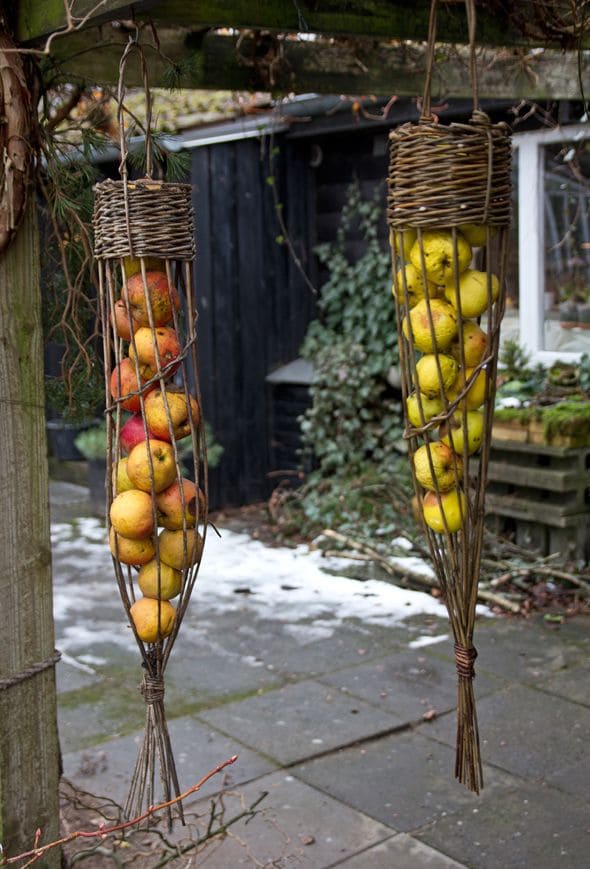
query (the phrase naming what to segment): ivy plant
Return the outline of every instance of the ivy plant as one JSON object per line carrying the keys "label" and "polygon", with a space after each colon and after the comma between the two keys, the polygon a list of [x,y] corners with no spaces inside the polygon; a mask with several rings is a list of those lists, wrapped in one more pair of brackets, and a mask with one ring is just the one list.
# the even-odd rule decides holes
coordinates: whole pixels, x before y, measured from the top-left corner
{"label": "ivy plant", "polygon": [[[304,449],[313,468],[301,492],[300,505],[304,514],[303,527],[310,532],[324,525],[352,526],[384,523],[383,509],[390,503],[386,493],[389,481],[397,475],[402,445],[401,400],[388,381],[388,374],[399,361],[394,306],[391,294],[391,257],[379,240],[379,223],[384,220],[383,196],[380,188],[369,201],[362,198],[359,185],[355,182],[349,189],[335,242],[318,246],[316,253],[329,274],[319,297],[320,318],[310,325],[301,349],[302,356],[314,365],[314,380],[310,390],[313,403],[301,420]],[[347,254],[351,237],[362,240],[364,253],[354,260]]]}

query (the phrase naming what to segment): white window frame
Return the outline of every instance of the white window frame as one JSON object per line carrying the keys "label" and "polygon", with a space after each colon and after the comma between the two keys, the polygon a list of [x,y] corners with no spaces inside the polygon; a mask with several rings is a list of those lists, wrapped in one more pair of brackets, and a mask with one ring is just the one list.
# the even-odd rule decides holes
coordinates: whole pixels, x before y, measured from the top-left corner
{"label": "white window frame", "polygon": [[519,300],[519,342],[535,360],[549,366],[558,359],[567,362],[578,362],[582,352],[550,351],[544,349],[544,325],[545,313],[544,302],[545,280],[544,241],[544,164],[542,148],[546,145],[574,143],[584,139],[590,139],[590,124],[578,124],[543,130],[521,133],[513,136],[513,147],[518,153],[518,236]]}

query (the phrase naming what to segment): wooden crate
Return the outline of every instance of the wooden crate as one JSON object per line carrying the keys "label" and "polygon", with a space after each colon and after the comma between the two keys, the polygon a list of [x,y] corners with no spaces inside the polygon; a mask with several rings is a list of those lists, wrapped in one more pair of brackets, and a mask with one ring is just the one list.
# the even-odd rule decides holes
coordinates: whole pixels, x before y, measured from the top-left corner
{"label": "wooden crate", "polygon": [[491,445],[486,498],[486,509],[489,527],[497,533],[511,536],[521,545],[536,550],[543,555],[559,552],[566,557],[587,560],[588,537],[590,532],[590,447],[572,448],[494,439]]}

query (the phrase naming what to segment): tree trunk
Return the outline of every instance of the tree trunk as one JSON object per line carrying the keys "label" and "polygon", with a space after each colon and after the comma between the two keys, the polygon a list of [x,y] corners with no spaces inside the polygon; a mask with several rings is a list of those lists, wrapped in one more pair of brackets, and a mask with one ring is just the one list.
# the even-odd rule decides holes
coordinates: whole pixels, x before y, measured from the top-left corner
{"label": "tree trunk", "polygon": [[[45,432],[39,241],[35,204],[30,202],[15,240],[0,260],[0,440],[4,456],[0,482],[3,527],[0,551],[0,786],[0,840],[6,857],[17,854],[33,846],[36,829],[41,828],[40,845],[58,837],[59,748],[57,730],[48,491],[48,476]],[[57,868],[61,863],[58,849],[49,853],[38,865]]]}

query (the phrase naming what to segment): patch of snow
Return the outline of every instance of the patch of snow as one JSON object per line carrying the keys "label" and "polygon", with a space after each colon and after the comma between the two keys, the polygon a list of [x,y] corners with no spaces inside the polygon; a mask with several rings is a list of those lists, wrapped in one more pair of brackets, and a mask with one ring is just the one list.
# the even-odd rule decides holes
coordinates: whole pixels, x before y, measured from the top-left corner
{"label": "patch of snow", "polygon": [[443,634],[441,635],[429,636],[427,635],[418,637],[408,643],[409,648],[414,649],[434,644],[445,641],[449,639],[449,634]]}

